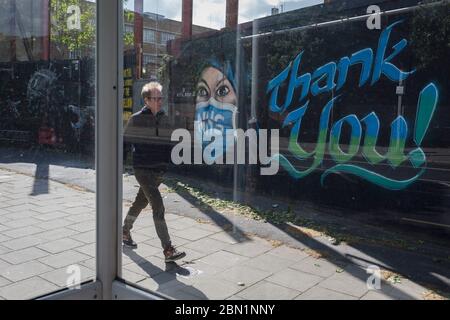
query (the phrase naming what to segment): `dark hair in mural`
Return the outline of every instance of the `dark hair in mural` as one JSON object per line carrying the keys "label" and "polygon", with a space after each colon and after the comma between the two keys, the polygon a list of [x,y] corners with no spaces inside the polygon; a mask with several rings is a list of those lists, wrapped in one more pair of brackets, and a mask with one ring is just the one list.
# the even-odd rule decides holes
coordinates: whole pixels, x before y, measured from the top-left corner
{"label": "dark hair in mural", "polygon": [[232,83],[236,89],[235,73],[236,67],[236,32],[221,32],[219,33],[209,34],[203,37],[199,36],[184,44],[180,53],[172,64],[172,71],[177,73],[177,77],[172,77],[174,91],[183,86],[192,87],[196,84],[205,68],[209,67],[213,67],[221,71]]}
{"label": "dark hair in mural", "polygon": [[236,84],[236,80],[234,74],[235,72],[234,61],[226,57],[222,57],[212,56],[199,66],[197,76],[197,82],[199,81],[202,74],[204,70],[210,67],[214,68],[218,70],[229,80],[235,91],[237,90]]}

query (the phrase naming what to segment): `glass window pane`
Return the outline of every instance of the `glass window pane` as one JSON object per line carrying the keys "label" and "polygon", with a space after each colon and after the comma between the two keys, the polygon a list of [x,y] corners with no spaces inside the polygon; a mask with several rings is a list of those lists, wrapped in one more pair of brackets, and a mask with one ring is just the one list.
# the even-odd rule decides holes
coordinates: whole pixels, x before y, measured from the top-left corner
{"label": "glass window pane", "polygon": [[156,41],[156,34],[154,30],[146,29],[144,29],[144,42],[147,43],[155,43]]}
{"label": "glass window pane", "polygon": [[[404,284],[413,284],[423,293],[437,285],[442,290],[449,275],[445,267],[431,267],[434,253],[443,261],[448,257],[449,164],[448,157],[448,75],[443,71],[448,69],[448,5],[434,0],[418,6],[418,1],[381,1],[378,8],[369,1],[148,1],[134,1],[134,11],[141,7],[142,21],[134,24],[154,29],[157,44],[150,46],[138,38],[131,43],[125,56],[127,79],[124,131],[124,219],[123,278],[141,287],[181,299],[319,299],[426,298]],[[163,249],[172,246],[187,255],[173,262],[173,255],[163,255]],[[404,265],[414,265],[414,274],[408,279],[409,270]]]}
{"label": "glass window pane", "polygon": [[29,299],[69,287],[76,287],[81,283],[93,279],[95,275],[95,170],[94,166],[95,134],[95,19],[96,13],[95,2],[90,1],[42,0],[1,0],[0,5],[0,105],[2,112],[0,128],[0,297],[4,299]]}

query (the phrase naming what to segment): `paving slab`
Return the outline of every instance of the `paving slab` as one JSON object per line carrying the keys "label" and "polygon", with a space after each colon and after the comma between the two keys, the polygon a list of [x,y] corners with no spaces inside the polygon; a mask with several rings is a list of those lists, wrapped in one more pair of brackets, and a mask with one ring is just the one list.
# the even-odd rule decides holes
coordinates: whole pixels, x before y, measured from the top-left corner
{"label": "paving slab", "polygon": [[79,271],[80,281],[75,282],[71,281],[70,282],[71,278],[74,274],[75,269],[64,267],[66,268],[60,268],[56,270],[53,270],[49,272],[41,274],[40,277],[62,288],[66,288],[78,285],[81,283],[91,280],[95,278],[95,273],[90,269],[86,267],[81,265],[77,265]]}
{"label": "paving slab", "polygon": [[40,244],[43,240],[37,236],[25,236],[27,237],[18,238],[11,240],[6,241],[2,241],[2,246],[6,247],[12,250],[16,251],[30,247],[32,247]]}
{"label": "paving slab", "polygon": [[11,238],[19,238],[32,235],[38,233],[45,231],[44,229],[38,228],[34,226],[26,226],[28,227],[19,228],[6,231],[3,232],[3,235],[8,237]]}
{"label": "paving slab", "polygon": [[9,222],[2,222],[3,225],[11,229],[13,229],[25,227],[39,224],[41,221],[37,219],[30,217],[26,218],[22,218],[8,221]]}
{"label": "paving slab", "polygon": [[387,294],[373,290],[374,291],[369,291],[363,296],[362,296],[361,300],[393,300],[395,299]]}
{"label": "paving slab", "polygon": [[197,251],[209,254],[219,251],[228,246],[230,245],[227,243],[207,237],[196,241],[191,242],[185,245],[185,247],[189,249],[193,249]]}
{"label": "paving slab", "polygon": [[95,230],[95,222],[93,221],[86,221],[88,222],[83,222],[67,226],[67,228],[80,232],[86,232],[90,231]]}
{"label": "paving slab", "polygon": [[243,265],[239,266],[236,266],[225,270],[218,275],[218,277],[239,285],[245,288],[250,286],[272,275],[272,273],[268,271],[265,271]]}
{"label": "paving slab", "polygon": [[39,259],[39,261],[54,268],[59,268],[67,266],[74,264],[77,264],[83,261],[90,259],[91,257],[73,250],[68,250],[61,253],[51,255],[47,257]]}
{"label": "paving slab", "polygon": [[1,258],[9,263],[14,264],[19,264],[33,260],[37,260],[38,259],[49,255],[49,253],[40,249],[33,247],[32,247],[24,249],[11,252],[10,252],[2,256]]}
{"label": "paving slab", "polygon": [[68,235],[68,237],[69,237],[77,241],[78,241],[82,242],[86,244],[93,243],[96,241],[96,234],[95,230],[84,232],[81,233],[77,231],[68,229],[66,230],[70,230],[73,234]]}
{"label": "paving slab", "polygon": [[58,228],[61,228],[72,225],[75,223],[64,218],[59,218],[43,222],[36,224],[36,226],[42,229],[46,230],[51,231]]}
{"label": "paving slab", "polygon": [[16,282],[42,274],[49,271],[54,270],[51,268],[41,263],[35,261],[32,261],[17,265],[12,265],[1,272],[0,276],[9,280],[12,282]]}
{"label": "paving slab", "polygon": [[209,300],[223,300],[233,295],[242,290],[242,287],[238,286],[237,284],[231,283],[225,280],[220,280],[215,277],[199,277],[194,280],[193,284],[189,287],[182,288],[181,291],[190,294],[199,296],[201,298],[205,297]]}
{"label": "paving slab", "polygon": [[307,253],[301,250],[297,249],[291,248],[285,245],[282,245],[275,248],[272,248],[268,253],[274,256],[285,259],[292,260],[297,262],[307,258],[310,257]]}
{"label": "paving slab", "polygon": [[1,245],[0,246],[0,256],[7,253],[11,252],[12,250]]}
{"label": "paving slab", "polygon": [[178,231],[173,232],[174,235],[181,238],[193,241],[201,239],[213,234],[214,234],[214,232],[201,229],[194,227],[189,227],[189,228]]}
{"label": "paving slab", "polygon": [[319,259],[312,257],[308,257],[301,260],[301,261],[290,266],[290,268],[303,272],[308,273],[319,276],[325,278],[329,277],[333,275],[343,267],[342,263],[334,263],[329,261],[325,259]]}
{"label": "paving slab", "polygon": [[244,290],[239,292],[238,295],[243,298],[249,300],[291,300],[298,296],[301,292],[294,290],[266,281],[262,281]]}
{"label": "paving slab", "polygon": [[[37,237],[43,240],[48,241],[52,241],[64,238],[70,238],[81,242],[85,242],[81,240],[76,238],[79,234],[81,238],[81,236],[79,232],[74,230],[68,229],[64,227],[60,228],[57,228],[53,230],[48,230],[44,232],[36,234],[35,233],[35,237]],[[93,241],[95,238],[95,236],[92,236]]]}
{"label": "paving slab", "polygon": [[0,277],[0,288],[8,285],[12,283],[12,282],[4,278]]}
{"label": "paving slab", "polygon": [[280,285],[297,291],[303,292],[309,289],[317,284],[323,280],[321,277],[302,272],[292,269],[285,269],[265,279],[266,281]]}
{"label": "paving slab", "polygon": [[351,295],[357,298],[361,298],[369,290],[367,286],[366,281],[358,278],[352,275],[345,273],[336,274],[319,283],[318,286],[328,289],[346,294]]}
{"label": "paving slab", "polygon": [[254,258],[247,260],[244,264],[248,266],[253,267],[265,271],[269,271],[275,273],[287,268],[295,263],[293,260],[281,258],[267,253]]}
{"label": "paving slab", "polygon": [[[336,300],[359,299],[423,299],[426,288],[404,278],[398,283],[382,282],[382,290],[368,290],[366,283],[368,275],[365,269],[348,262],[344,263],[335,259],[313,257],[302,242],[296,248],[253,235],[241,232],[242,225],[235,224],[234,232],[229,231],[230,224],[225,227],[203,219],[206,215],[176,194],[167,194],[165,200],[167,208],[166,218],[173,244],[179,249],[187,252],[187,257],[179,261],[178,265],[164,263],[160,241],[157,237],[150,208],[145,209],[135,224],[132,234],[139,247],[135,250],[125,249],[122,258],[122,272],[124,279],[143,287],[179,299],[230,299],[234,300],[275,299],[331,299]],[[72,188],[53,182],[36,182],[34,178],[8,173],[9,182],[0,184],[0,199],[4,200],[0,206],[0,298],[25,300],[67,286],[67,267],[72,265],[81,267],[82,281],[92,277],[96,268],[95,251],[95,194]],[[48,184],[48,194],[30,196],[34,186],[45,188]],[[365,251],[348,248],[347,253],[357,254]],[[124,202],[125,213],[131,202]],[[178,204],[171,209],[171,202]]]}
{"label": "paving slab", "polygon": [[294,299],[297,300],[357,300],[357,298],[356,297],[339,292],[316,286],[301,294]]}
{"label": "paving slab", "polygon": [[95,257],[96,255],[96,244],[94,243],[91,244],[83,245],[79,247],[74,248],[75,251],[82,253],[91,257]]}
{"label": "paving slab", "polygon": [[261,255],[273,249],[273,246],[266,241],[259,241],[250,239],[250,240],[230,245],[224,248],[223,250],[251,258]]}
{"label": "paving slab", "polygon": [[0,288],[0,296],[8,300],[26,300],[35,298],[55,291],[60,288],[48,281],[38,277],[34,277],[26,280],[13,283],[4,287]]}
{"label": "paving slab", "polygon": [[60,253],[61,252],[80,247],[84,244],[83,243],[69,238],[63,238],[61,239],[60,239],[43,243],[36,247],[40,249],[48,252],[52,254]]}
{"label": "paving slab", "polygon": [[228,267],[232,267],[236,265],[240,265],[242,263],[247,261],[248,259],[247,257],[224,251],[219,251],[200,259],[199,261],[208,264],[215,266]]}

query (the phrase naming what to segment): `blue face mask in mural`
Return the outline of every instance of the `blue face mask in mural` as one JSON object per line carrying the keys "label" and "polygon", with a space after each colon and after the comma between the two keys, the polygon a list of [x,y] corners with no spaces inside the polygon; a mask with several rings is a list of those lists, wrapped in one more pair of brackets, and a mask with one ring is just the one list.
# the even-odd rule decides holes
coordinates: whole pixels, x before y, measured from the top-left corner
{"label": "blue face mask in mural", "polygon": [[[197,141],[200,144],[204,147],[213,141],[215,136],[221,136],[223,139],[223,146],[224,144],[223,152],[226,152],[226,130],[232,130],[236,129],[236,121],[237,107],[232,104],[220,102],[213,98],[210,98],[209,101],[204,102],[200,102],[196,105],[195,122],[195,126]],[[213,155],[217,158],[220,154]]]}

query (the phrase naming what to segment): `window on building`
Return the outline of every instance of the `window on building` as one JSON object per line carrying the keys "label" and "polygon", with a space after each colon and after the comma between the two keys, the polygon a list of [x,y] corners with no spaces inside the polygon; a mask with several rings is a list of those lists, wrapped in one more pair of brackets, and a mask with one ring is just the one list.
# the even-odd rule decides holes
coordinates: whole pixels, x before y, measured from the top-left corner
{"label": "window on building", "polygon": [[78,50],[73,50],[75,51],[70,51],[69,54],[69,59],[78,59],[80,56],[80,51]]}
{"label": "window on building", "polygon": [[125,25],[125,27],[124,32],[127,33],[134,33],[134,29],[132,25]]}
{"label": "window on building", "polygon": [[155,43],[156,41],[156,32],[153,30],[148,29],[144,29],[143,38],[144,43]]}
{"label": "window on building", "polygon": [[158,57],[156,55],[150,54],[144,54],[143,57],[143,64],[145,65],[153,63],[157,63]]}
{"label": "window on building", "polygon": [[176,38],[176,35],[172,33],[161,32],[160,37],[160,43],[162,44],[166,44],[167,42]]}

